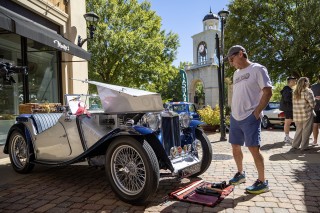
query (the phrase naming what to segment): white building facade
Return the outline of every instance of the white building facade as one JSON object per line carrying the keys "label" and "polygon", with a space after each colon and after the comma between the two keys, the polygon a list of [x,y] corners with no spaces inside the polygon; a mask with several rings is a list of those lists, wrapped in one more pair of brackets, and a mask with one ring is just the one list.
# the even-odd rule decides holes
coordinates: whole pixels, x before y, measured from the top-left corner
{"label": "white building facade", "polygon": [[198,83],[202,83],[204,89],[205,97],[201,104],[199,107],[203,107],[201,105],[209,105],[215,107],[219,102],[218,72],[218,59],[216,56],[216,33],[220,38],[219,23],[219,17],[211,12],[211,11],[204,17],[203,22],[203,31],[199,33],[192,36],[193,42],[193,64],[190,66],[186,66],[185,70],[187,74],[188,84],[188,94],[190,102],[197,102],[195,97],[196,93],[196,86]]}

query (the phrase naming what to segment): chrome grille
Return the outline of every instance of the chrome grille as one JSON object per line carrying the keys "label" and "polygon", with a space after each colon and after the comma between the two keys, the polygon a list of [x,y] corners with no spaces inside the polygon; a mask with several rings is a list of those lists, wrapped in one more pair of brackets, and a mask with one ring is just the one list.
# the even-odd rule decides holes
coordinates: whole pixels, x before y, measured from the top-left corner
{"label": "chrome grille", "polygon": [[162,135],[163,141],[163,145],[167,155],[170,155],[170,151],[171,147],[177,146],[175,147],[181,146],[180,135],[180,131],[179,116],[173,115],[175,116],[163,116],[161,119]]}

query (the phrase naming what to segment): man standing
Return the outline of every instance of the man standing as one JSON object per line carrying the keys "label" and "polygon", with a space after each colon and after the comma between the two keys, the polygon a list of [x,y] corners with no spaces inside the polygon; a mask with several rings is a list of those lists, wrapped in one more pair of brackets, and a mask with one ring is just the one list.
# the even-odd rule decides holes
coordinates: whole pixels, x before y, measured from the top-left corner
{"label": "man standing", "polygon": [[269,189],[268,181],[265,178],[264,159],[260,151],[262,110],[266,107],[272,95],[272,85],[266,67],[263,66],[257,63],[250,62],[245,48],[239,45],[235,45],[230,48],[227,55],[224,59],[229,61],[230,65],[238,69],[234,72],[233,79],[233,91],[231,109],[232,115],[231,113],[229,136],[229,141],[232,145],[233,155],[238,170],[234,177],[228,183],[235,185],[246,182],[246,175],[243,169],[243,155],[241,147],[243,145],[247,146],[253,157],[258,174],[258,178],[254,184],[246,188],[247,193],[259,194],[270,190]]}
{"label": "man standing", "polygon": [[316,101],[316,104],[314,110],[316,114],[315,118],[314,116],[313,131],[313,145],[317,145],[317,141],[319,132],[320,118],[320,98],[319,100],[320,92],[320,75],[318,75],[318,79],[317,83],[316,83],[311,86],[311,90],[313,91]]}
{"label": "man standing", "polygon": [[285,135],[284,142],[291,145],[291,144],[293,140],[289,135],[290,127],[293,120],[293,116],[292,99],[292,93],[293,89],[292,89],[296,84],[296,78],[294,77],[288,77],[287,80],[287,84],[280,92],[282,97],[281,99],[280,106],[280,110],[284,111],[285,118],[284,129]]}

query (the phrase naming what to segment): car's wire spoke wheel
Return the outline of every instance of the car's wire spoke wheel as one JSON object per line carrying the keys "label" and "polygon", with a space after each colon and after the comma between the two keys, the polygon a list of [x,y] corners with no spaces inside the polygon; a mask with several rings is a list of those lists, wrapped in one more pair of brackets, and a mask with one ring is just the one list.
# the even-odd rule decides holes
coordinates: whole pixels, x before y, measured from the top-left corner
{"label": "car's wire spoke wheel", "polygon": [[196,177],[204,173],[209,167],[211,163],[212,159],[212,148],[211,143],[207,136],[206,135],[202,130],[197,128],[195,131],[196,137],[196,142],[197,142],[196,146],[198,157],[201,162],[201,168],[199,172],[195,174],[191,175],[191,177]]}
{"label": "car's wire spoke wheel", "polygon": [[27,155],[27,144],[23,137],[20,135],[14,135],[13,139],[12,140],[12,144],[11,148],[12,158],[13,162],[17,167],[22,168],[26,165]]}
{"label": "car's wire spoke wheel", "polygon": [[144,140],[136,140],[135,138],[126,136],[115,138],[109,146],[106,152],[106,161],[105,166],[107,178],[110,184],[112,189],[118,196],[123,201],[137,205],[142,204],[157,190],[159,184],[160,172],[158,160],[154,151],[148,142]]}
{"label": "car's wire spoke wheel", "polygon": [[9,147],[9,154],[11,162],[12,165],[15,171],[19,173],[27,173],[33,169],[34,165],[30,163],[30,155],[28,142],[20,130],[16,129],[17,130],[14,130],[10,136]]}
{"label": "car's wire spoke wheel", "polygon": [[111,170],[112,175],[116,185],[124,193],[130,195],[135,195],[139,193],[144,188],[146,181],[146,174],[145,170],[146,170],[143,160],[137,150],[130,146],[126,145],[122,145],[117,148],[114,153],[111,159],[113,163]]}
{"label": "car's wire spoke wheel", "polygon": [[195,147],[198,159],[201,161],[202,161],[203,157],[203,148],[200,140],[196,139],[195,142]]}

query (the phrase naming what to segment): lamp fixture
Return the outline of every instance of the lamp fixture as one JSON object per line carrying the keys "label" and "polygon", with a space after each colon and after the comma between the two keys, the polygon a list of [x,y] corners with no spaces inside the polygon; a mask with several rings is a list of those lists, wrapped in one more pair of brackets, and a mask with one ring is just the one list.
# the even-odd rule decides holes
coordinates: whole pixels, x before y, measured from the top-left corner
{"label": "lamp fixture", "polygon": [[218,16],[222,18],[226,18],[229,14],[231,12],[224,10],[222,10],[218,12]]}
{"label": "lamp fixture", "polygon": [[93,12],[89,12],[85,14],[84,13],[84,17],[87,22],[90,22],[90,24],[88,28],[89,29],[90,37],[88,37],[84,39],[83,40],[79,34],[78,39],[78,46],[81,47],[82,47],[83,44],[89,39],[93,39],[94,35],[94,31],[96,30],[95,26],[91,23],[96,22],[99,20],[99,16],[95,13]]}

